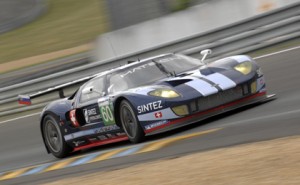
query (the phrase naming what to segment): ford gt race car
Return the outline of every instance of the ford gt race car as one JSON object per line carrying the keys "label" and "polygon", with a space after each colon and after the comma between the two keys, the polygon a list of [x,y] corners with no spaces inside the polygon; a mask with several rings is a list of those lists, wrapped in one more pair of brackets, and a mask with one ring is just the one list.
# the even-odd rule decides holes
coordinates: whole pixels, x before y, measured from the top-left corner
{"label": "ford gt race car", "polygon": [[[166,54],[128,64],[96,75],[80,87],[72,96],[52,102],[42,110],[40,124],[42,136],[48,153],[52,153],[56,157],[61,158],[66,156],[72,152],[110,143],[126,140],[136,143],[143,141],[146,135],[154,134],[200,121],[209,117],[247,105],[267,100],[265,80],[261,69],[253,59],[248,56],[242,55],[228,57],[207,64],[200,60],[179,54]],[[23,103],[29,103],[24,96],[19,100]]]}

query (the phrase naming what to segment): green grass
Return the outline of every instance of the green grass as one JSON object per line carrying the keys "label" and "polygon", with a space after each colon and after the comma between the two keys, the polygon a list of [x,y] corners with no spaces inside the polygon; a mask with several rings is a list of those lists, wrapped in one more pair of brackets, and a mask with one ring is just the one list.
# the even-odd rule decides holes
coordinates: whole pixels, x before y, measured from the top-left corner
{"label": "green grass", "polygon": [[0,35],[0,63],[8,62],[14,60],[47,53],[60,50],[74,47],[91,42],[100,34],[107,31],[108,27],[108,22],[107,24],[105,9],[103,0],[48,0],[48,8],[47,12],[35,21],[20,28]]}

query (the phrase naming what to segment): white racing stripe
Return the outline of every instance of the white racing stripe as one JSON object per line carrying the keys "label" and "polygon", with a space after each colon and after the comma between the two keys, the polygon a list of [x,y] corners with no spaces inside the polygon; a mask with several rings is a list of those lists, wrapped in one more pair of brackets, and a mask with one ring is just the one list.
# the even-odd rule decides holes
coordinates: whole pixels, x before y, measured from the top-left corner
{"label": "white racing stripe", "polygon": [[218,92],[217,88],[213,87],[212,85],[208,83],[203,80],[195,78],[193,80],[186,83],[185,84],[193,88],[202,94],[203,96],[207,96]]}
{"label": "white racing stripe", "polygon": [[245,55],[236,55],[238,56],[234,56],[228,57],[232,59],[233,59],[239,63],[245,62],[246,61],[250,61],[251,59],[251,58]]}
{"label": "white racing stripe", "polygon": [[229,78],[222,74],[218,73],[215,73],[211,74],[207,76],[201,76],[204,78],[210,81],[211,81],[219,86],[222,90],[226,90],[232,88],[236,86],[236,83]]}
{"label": "white racing stripe", "polygon": [[266,120],[274,119],[278,119],[282,117],[285,118],[284,116],[289,117],[294,114],[298,114],[300,113],[300,109],[296,109],[298,110],[292,110],[284,112],[280,112],[271,114],[264,116],[257,117],[248,119],[246,119],[234,122],[226,122],[219,125],[217,125],[221,127],[225,127],[232,126],[242,124],[254,122],[258,123],[263,121]]}

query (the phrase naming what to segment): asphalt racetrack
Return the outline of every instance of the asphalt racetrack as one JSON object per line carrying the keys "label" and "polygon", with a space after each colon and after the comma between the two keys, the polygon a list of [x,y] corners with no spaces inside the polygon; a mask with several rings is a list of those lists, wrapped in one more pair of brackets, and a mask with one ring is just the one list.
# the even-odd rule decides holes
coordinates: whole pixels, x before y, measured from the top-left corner
{"label": "asphalt racetrack", "polygon": [[[149,137],[144,143],[145,144],[179,136],[180,137],[217,128],[221,129],[216,131],[186,139],[179,140],[171,144],[153,151],[110,159],[100,161],[82,165],[52,171],[33,175],[29,175],[2,181],[0,181],[0,184],[37,184],[67,177],[77,176],[97,171],[121,168],[135,164],[157,159],[174,157],[190,153],[208,150],[240,144],[266,140],[300,134],[300,64],[299,57],[300,47],[290,50],[257,58],[256,60],[262,68],[265,75],[269,94],[277,94],[277,99],[260,105],[252,106],[209,119],[203,122],[169,132]],[[35,114],[22,118],[0,123],[0,173],[25,167],[59,161],[59,160],[47,154],[43,145],[39,129],[39,115]],[[100,151],[133,146],[129,142],[125,142],[104,146],[74,154],[71,158],[82,155],[92,154]]]}

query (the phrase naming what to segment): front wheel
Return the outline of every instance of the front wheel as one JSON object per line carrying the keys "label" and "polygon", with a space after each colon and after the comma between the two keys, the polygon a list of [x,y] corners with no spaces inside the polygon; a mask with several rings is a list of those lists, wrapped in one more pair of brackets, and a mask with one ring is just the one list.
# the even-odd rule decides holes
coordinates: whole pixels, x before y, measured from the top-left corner
{"label": "front wheel", "polygon": [[43,130],[45,142],[46,145],[49,150],[55,157],[60,158],[66,157],[69,153],[70,153],[71,149],[66,143],[62,135],[56,119],[49,115],[48,115],[44,118],[43,123]]}
{"label": "front wheel", "polygon": [[138,143],[144,140],[145,136],[145,134],[142,128],[139,123],[136,115],[133,109],[131,104],[126,100],[123,100],[120,105],[120,118],[122,126],[129,139],[132,143]]}

